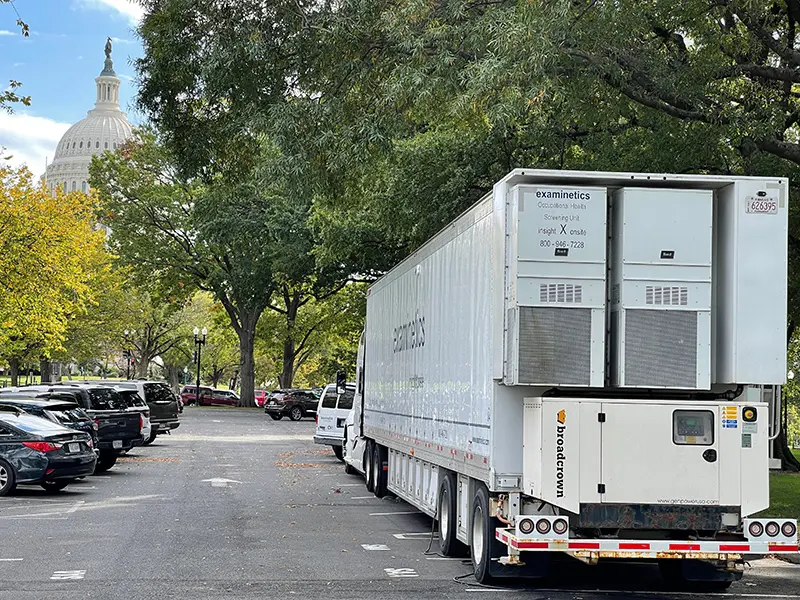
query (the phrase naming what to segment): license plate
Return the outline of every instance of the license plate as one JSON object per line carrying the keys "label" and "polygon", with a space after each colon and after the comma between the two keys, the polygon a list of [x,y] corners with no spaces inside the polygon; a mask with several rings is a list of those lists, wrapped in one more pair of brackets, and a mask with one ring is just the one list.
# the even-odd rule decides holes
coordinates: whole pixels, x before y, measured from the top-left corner
{"label": "license plate", "polygon": [[78,443],[69,443],[68,446],[68,452],[76,453],[80,452],[80,444]]}
{"label": "license plate", "polygon": [[777,214],[778,210],[778,199],[774,197],[746,197],[746,213],[754,214]]}
{"label": "license plate", "polygon": [[122,447],[122,441],[120,440],[114,440],[112,444],[112,447],[115,449],[121,449]]}

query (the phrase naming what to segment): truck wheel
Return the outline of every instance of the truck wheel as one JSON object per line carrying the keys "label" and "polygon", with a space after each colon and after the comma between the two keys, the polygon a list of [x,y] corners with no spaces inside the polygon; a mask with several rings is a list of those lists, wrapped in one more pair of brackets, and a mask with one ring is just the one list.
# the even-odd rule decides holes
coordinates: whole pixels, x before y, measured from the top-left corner
{"label": "truck wheel", "polygon": [[14,470],[9,463],[4,460],[0,459],[0,496],[6,496],[14,490],[16,486],[16,478]]}
{"label": "truck wheel", "polygon": [[381,498],[385,496],[387,491],[387,471],[385,467],[386,459],[386,450],[378,444],[374,444],[373,447],[372,463],[374,494],[377,498]]}
{"label": "truck wheel", "polygon": [[117,459],[117,455],[113,454],[101,454],[97,461],[94,474],[101,473],[107,471],[115,465]]}
{"label": "truck wheel", "polygon": [[442,480],[439,491],[437,511],[437,520],[441,555],[448,557],[459,556],[463,555],[463,545],[458,541],[456,533],[457,527],[457,493],[456,478],[453,473],[448,473]]}
{"label": "truck wheel", "polygon": [[289,412],[289,416],[290,420],[294,421],[298,421],[302,419],[304,415],[301,407],[297,406],[293,406]]}
{"label": "truck wheel", "polygon": [[340,446],[333,446],[333,452],[337,459],[343,462],[343,448]]}
{"label": "truck wheel", "polygon": [[281,414],[269,413],[269,414],[272,419],[277,421],[282,419],[283,415]]}
{"label": "truck wheel", "polygon": [[373,443],[371,440],[367,442],[364,454],[363,463],[364,468],[366,489],[370,492],[374,492],[374,487],[372,463],[373,453]]}
{"label": "truck wheel", "polygon": [[484,486],[480,485],[477,490],[472,504],[471,519],[470,547],[475,579],[482,584],[490,584],[493,580],[490,570],[492,554],[492,545],[493,533],[491,529],[491,519],[489,515],[489,499],[488,492]]}

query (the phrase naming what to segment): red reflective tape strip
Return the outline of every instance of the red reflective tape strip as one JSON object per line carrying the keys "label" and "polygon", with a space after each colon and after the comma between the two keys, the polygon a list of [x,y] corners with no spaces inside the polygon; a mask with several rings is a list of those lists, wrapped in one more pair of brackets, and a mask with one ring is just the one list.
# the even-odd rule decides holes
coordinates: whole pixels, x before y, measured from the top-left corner
{"label": "red reflective tape strip", "polygon": [[520,541],[515,545],[520,549],[545,549],[549,548],[549,542],[524,542]]}
{"label": "red reflective tape strip", "polygon": [[568,547],[570,549],[591,549],[600,550],[600,542],[569,542]]}
{"label": "red reflective tape strip", "polygon": [[669,547],[670,550],[681,551],[700,551],[700,544],[670,544]]}
{"label": "red reflective tape strip", "polygon": [[650,550],[650,543],[619,543],[619,550]]}
{"label": "red reflective tape strip", "polygon": [[770,543],[768,547],[770,552],[798,552],[798,545],[771,544]]}
{"label": "red reflective tape strip", "polygon": [[720,552],[750,552],[750,544],[720,544],[719,548]]}

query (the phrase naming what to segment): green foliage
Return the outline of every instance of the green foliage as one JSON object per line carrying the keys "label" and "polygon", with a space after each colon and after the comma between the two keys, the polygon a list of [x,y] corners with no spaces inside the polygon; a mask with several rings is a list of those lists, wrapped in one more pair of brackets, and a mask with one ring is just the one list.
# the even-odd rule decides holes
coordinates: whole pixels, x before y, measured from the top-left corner
{"label": "green foliage", "polygon": [[[13,104],[19,103],[25,106],[31,106],[31,96],[23,96],[19,95],[18,90],[22,85],[18,80],[10,79],[8,87],[4,90],[0,90],[0,110],[10,113],[13,112]],[[23,21],[16,8],[12,0],[0,0],[0,4],[10,4],[17,15],[16,26],[19,28],[21,37],[30,37],[30,32],[28,24]]]}

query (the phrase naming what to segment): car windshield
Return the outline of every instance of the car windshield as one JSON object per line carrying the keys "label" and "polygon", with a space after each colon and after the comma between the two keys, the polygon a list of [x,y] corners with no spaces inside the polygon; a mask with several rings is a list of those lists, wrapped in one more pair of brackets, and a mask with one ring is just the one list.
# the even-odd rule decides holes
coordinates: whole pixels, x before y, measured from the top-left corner
{"label": "car windshield", "polygon": [[[153,384],[144,384],[144,389],[147,402],[168,401],[174,401],[174,396],[171,390],[167,384],[151,383]],[[194,392],[194,388],[190,391]]]}
{"label": "car windshield", "polygon": [[118,392],[110,388],[95,388],[87,390],[91,399],[91,405],[94,410],[124,410],[128,406],[126,402]]}

